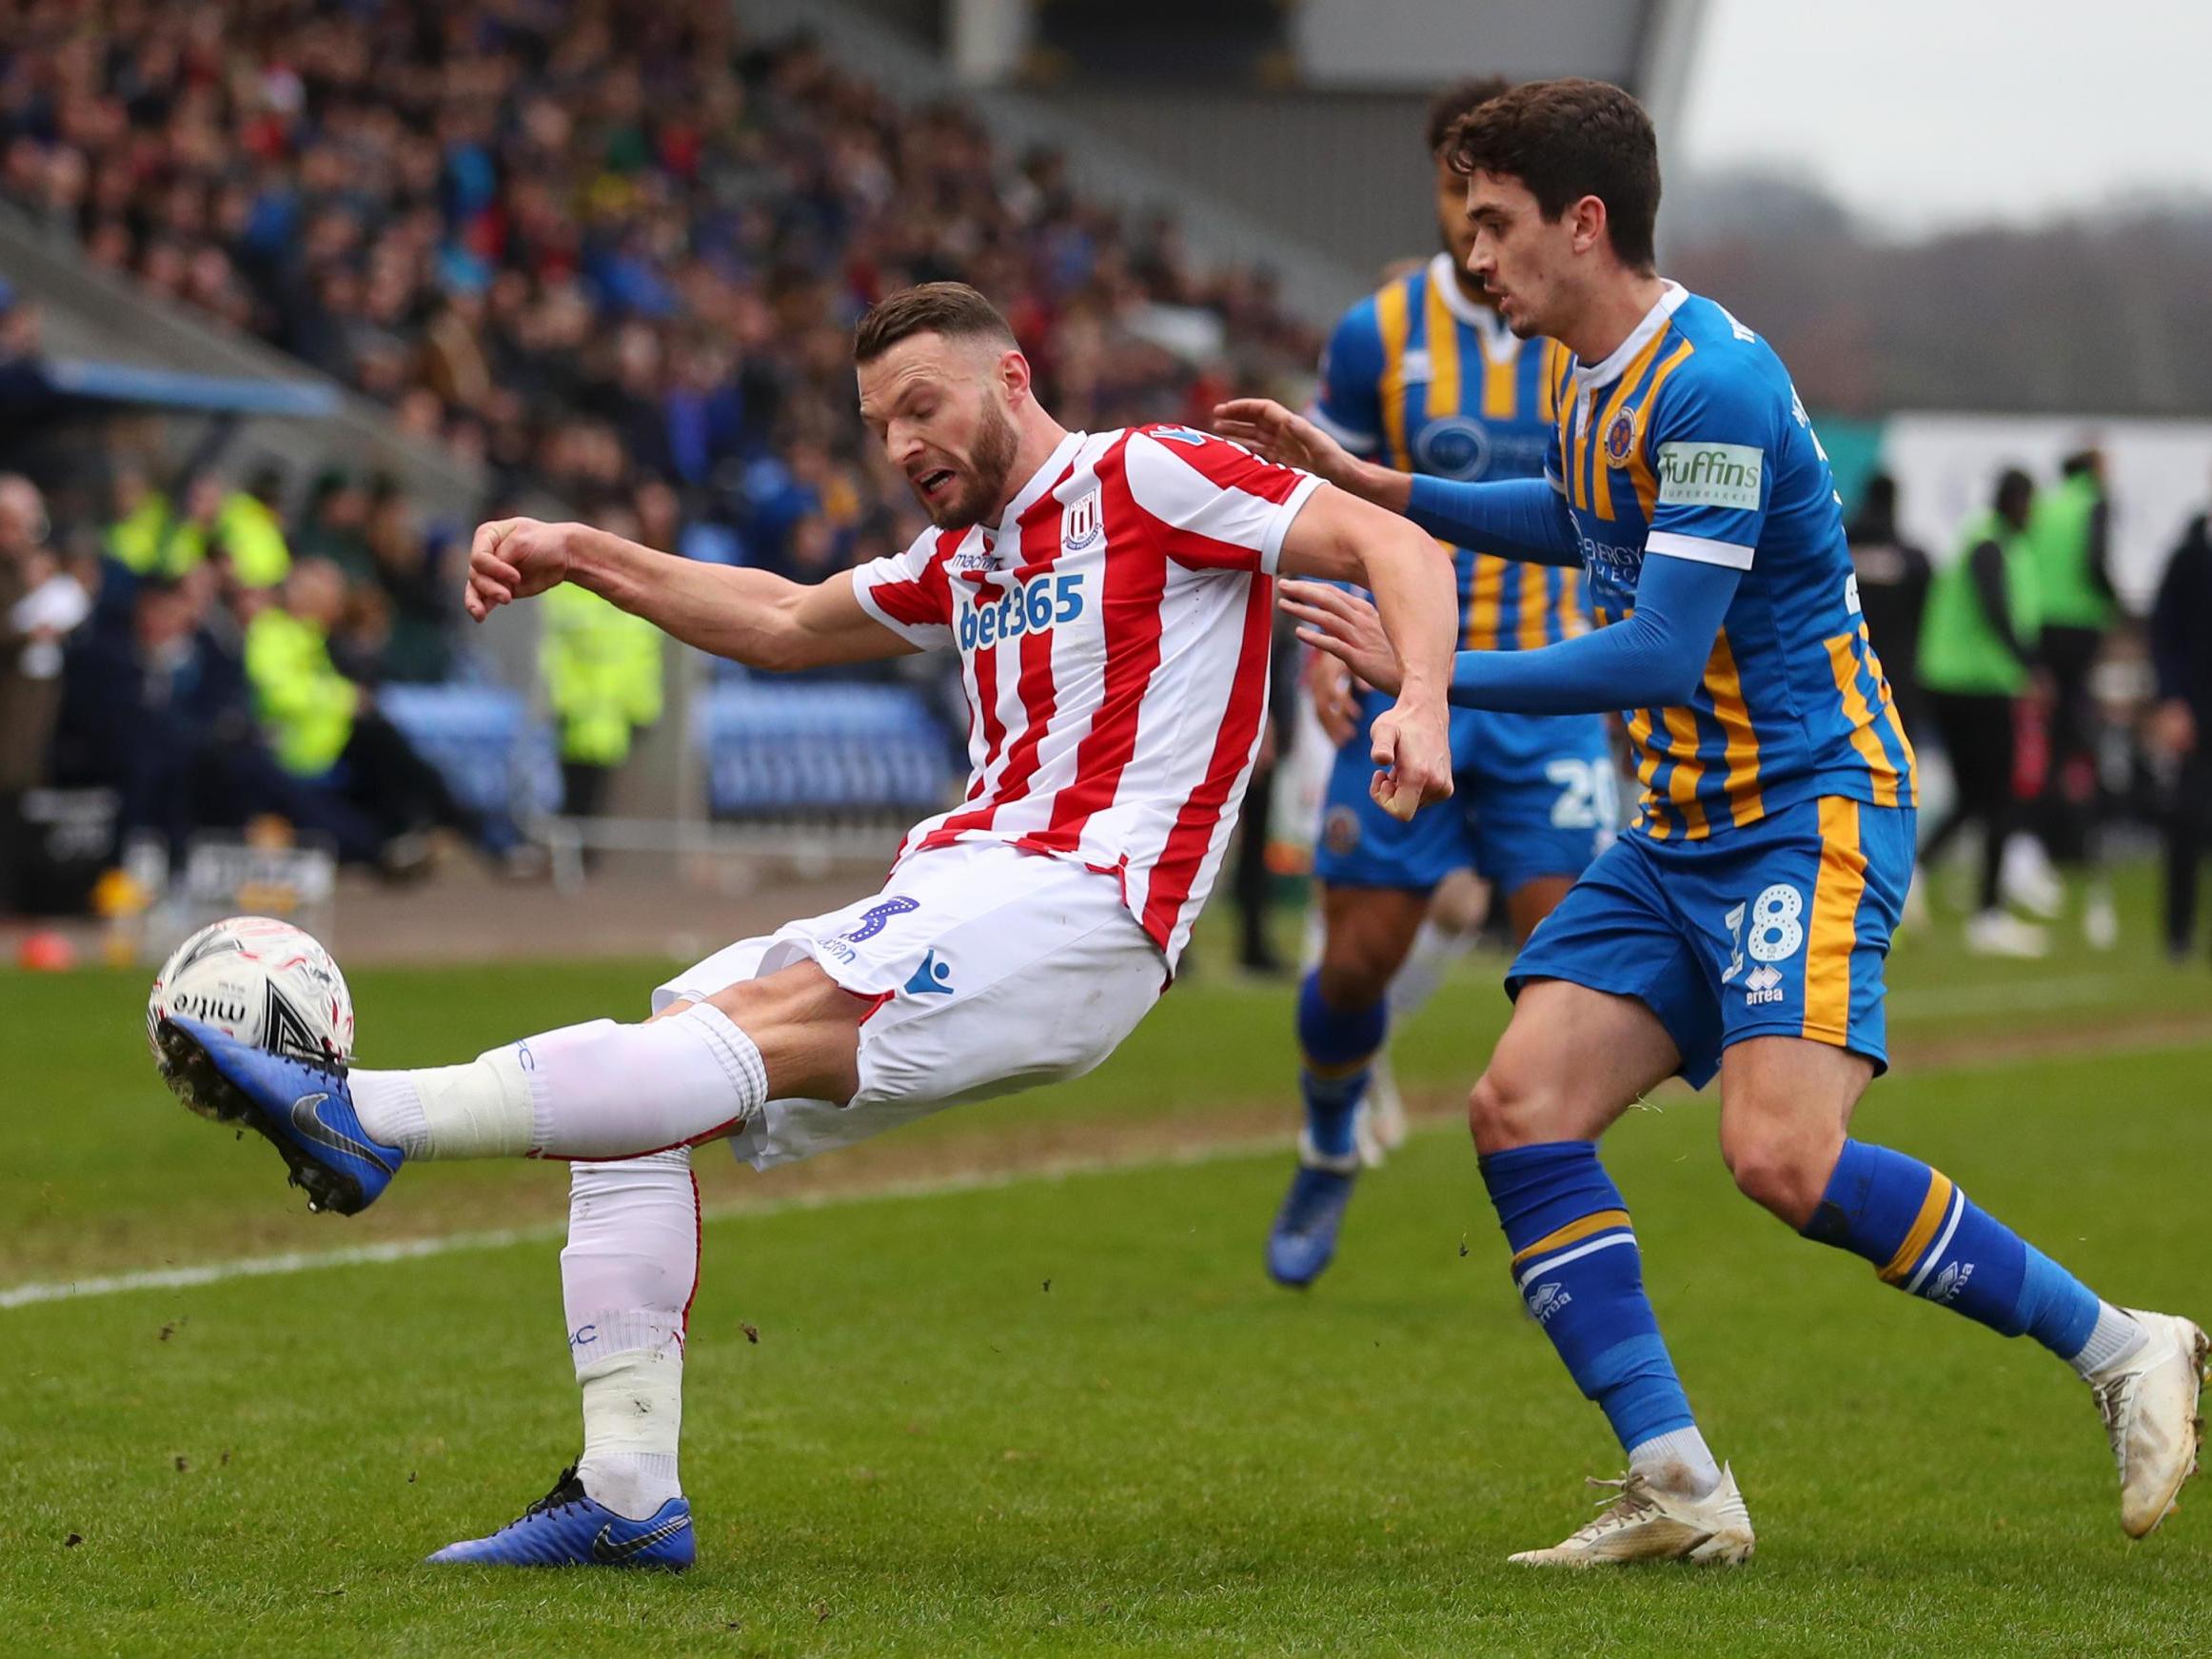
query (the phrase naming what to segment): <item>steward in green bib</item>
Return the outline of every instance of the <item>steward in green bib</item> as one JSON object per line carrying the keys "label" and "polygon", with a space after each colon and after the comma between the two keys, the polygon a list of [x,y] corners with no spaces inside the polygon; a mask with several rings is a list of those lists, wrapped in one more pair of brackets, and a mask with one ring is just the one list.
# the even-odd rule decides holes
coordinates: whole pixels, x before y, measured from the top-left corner
{"label": "steward in green bib", "polygon": [[1957,556],[1934,575],[1923,621],[1918,668],[1923,688],[1933,692],[2013,698],[2027,692],[2040,632],[2041,616],[2039,574],[2022,524],[1995,508],[1972,517],[1963,528]]}
{"label": "steward in green bib", "polygon": [[[2026,537],[2037,574],[2042,629],[2040,659],[2049,672],[2051,694],[2047,726],[2049,757],[2041,814],[2043,833],[2054,855],[2064,861],[2098,862],[2104,803],[2099,766],[2103,719],[2091,679],[2106,635],[2120,616],[2108,564],[2108,505],[2101,453],[2089,448],[2065,458],[2059,482],[2036,495]],[[2108,938],[2116,929],[2101,886],[2092,891],[2084,926]]]}
{"label": "steward in green bib", "polygon": [[2101,635],[2117,619],[2117,606],[2108,570],[2108,510],[2100,454],[2092,449],[2066,458],[2060,482],[2035,495],[2025,539],[2036,570],[2042,617],[2047,628],[2089,630]]}
{"label": "steward in green bib", "polygon": [[1923,621],[1918,662],[1920,682],[1951,767],[1956,788],[1952,806],[1922,844],[1921,860],[1931,867],[1961,830],[1974,823],[1983,831],[1984,846],[1978,914],[1969,927],[1969,941],[1984,938],[1989,949],[2027,955],[2024,936],[1999,904],[1999,876],[2005,841],[2017,823],[2014,789],[2016,703],[2030,691],[2039,626],[2036,570],[2024,538],[2034,488],[2025,473],[2010,468],[1999,479],[1992,508],[1970,519],[1963,530],[1959,553],[1932,578]]}
{"label": "steward in green bib", "polygon": [[348,606],[347,585],[342,570],[327,561],[308,559],[294,563],[286,580],[254,615],[246,631],[245,666],[260,717],[279,762],[290,773],[337,794],[369,819],[385,843],[438,828],[452,830],[496,859],[506,856],[521,840],[510,820],[475,812],[460,801],[441,773],[334,663],[326,642]]}
{"label": "steward in green bib", "polygon": [[656,722],[662,714],[662,635],[651,623],[627,613],[581,586],[564,583],[545,593],[541,664],[550,706],[559,722],[564,813],[575,818],[598,815],[611,773],[628,758],[634,732]]}

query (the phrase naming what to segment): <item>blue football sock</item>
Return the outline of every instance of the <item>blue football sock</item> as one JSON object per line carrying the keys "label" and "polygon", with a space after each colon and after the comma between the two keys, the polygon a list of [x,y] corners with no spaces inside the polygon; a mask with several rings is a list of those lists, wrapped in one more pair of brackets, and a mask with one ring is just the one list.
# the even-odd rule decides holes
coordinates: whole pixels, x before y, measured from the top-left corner
{"label": "blue football sock", "polygon": [[1969,1200],[1946,1176],[1916,1159],[1885,1148],[1848,1139],[1805,1236],[1854,1253],[1872,1263],[1883,1281],[1952,1309],[2007,1336],[2025,1333],[2068,1361],[2080,1354],[2097,1325],[2101,1303],[2095,1293]]}
{"label": "blue football sock", "polygon": [[1343,1010],[1331,1007],[1320,996],[1318,970],[1309,972],[1301,984],[1297,1011],[1297,1032],[1303,1057],[1300,1083],[1313,1149],[1325,1156],[1345,1157],[1354,1151],[1353,1126],[1356,1110],[1366,1091],[1374,1055],[1381,1049],[1388,1026],[1388,1004],[1380,999],[1366,1009]]}
{"label": "blue football sock", "polygon": [[1527,1305],[1551,1340],[1582,1392],[1601,1407],[1626,1451],[1695,1423],[1642,1284],[1640,1254],[1621,1195],[1599,1163],[1594,1142],[1577,1140],[1530,1145],[1482,1156],[1480,1170],[1513,1254],[1511,1272]]}

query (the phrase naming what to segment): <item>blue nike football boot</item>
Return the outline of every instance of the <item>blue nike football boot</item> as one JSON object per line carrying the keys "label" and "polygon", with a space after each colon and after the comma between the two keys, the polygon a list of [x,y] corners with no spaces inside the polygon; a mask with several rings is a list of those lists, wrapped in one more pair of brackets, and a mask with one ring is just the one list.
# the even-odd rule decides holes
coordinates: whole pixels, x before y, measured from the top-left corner
{"label": "blue nike football boot", "polygon": [[1267,1272],[1276,1283],[1292,1288],[1306,1288],[1319,1276],[1333,1257],[1340,1225],[1361,1163],[1356,1153],[1338,1158],[1316,1153],[1307,1133],[1300,1133],[1300,1161],[1267,1242]]}
{"label": "blue nike football boot", "polygon": [[252,1128],[275,1146],[289,1167],[291,1183],[306,1190],[312,1211],[353,1215],[365,1209],[382,1194],[404,1160],[402,1150],[369,1139],[355,1111],[343,1066],[315,1064],[270,1053],[188,1017],[164,1017],[156,1031],[164,1078],[190,1109],[220,1121]]}
{"label": "blue nike football boot", "polygon": [[682,1571],[695,1564],[696,1549],[690,1506],[684,1497],[671,1498],[645,1520],[627,1519],[589,1497],[571,1465],[544,1497],[530,1505],[521,1517],[487,1537],[456,1542],[427,1557],[429,1563],[530,1567],[614,1567]]}

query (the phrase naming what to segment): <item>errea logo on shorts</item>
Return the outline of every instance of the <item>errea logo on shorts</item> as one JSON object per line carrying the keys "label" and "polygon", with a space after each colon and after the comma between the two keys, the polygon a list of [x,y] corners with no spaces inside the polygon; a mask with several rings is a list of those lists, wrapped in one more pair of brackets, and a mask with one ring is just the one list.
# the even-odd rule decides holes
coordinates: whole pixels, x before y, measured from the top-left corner
{"label": "errea logo on shorts", "polygon": [[1736,510],[1757,510],[1760,504],[1764,454],[1758,446],[1728,444],[1676,442],[1660,444],[1657,459],[1659,504],[1713,506]]}

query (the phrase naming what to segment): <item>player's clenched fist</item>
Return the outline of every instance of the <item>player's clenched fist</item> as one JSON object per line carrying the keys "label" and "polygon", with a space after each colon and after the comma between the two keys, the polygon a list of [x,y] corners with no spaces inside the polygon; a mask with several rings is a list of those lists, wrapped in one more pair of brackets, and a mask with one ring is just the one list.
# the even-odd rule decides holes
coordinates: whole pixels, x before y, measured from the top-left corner
{"label": "player's clenched fist", "polygon": [[1374,800],[1395,819],[1409,820],[1419,807],[1448,799],[1453,791],[1448,707],[1440,701],[1412,708],[1401,701],[1377,718],[1372,729],[1372,756],[1379,769],[1370,789]]}
{"label": "player's clenched fist", "polygon": [[525,517],[488,522],[479,526],[472,542],[464,604],[471,618],[481,622],[497,606],[542,593],[566,580],[572,564],[571,535],[581,526],[548,523]]}

